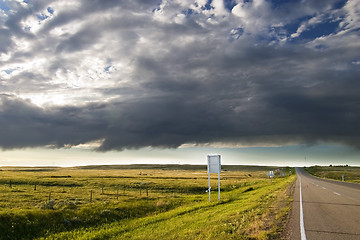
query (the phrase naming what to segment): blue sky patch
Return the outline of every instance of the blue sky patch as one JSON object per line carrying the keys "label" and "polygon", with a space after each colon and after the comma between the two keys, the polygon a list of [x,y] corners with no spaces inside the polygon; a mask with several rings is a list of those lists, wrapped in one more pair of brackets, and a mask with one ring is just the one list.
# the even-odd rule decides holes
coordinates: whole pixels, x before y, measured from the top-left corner
{"label": "blue sky patch", "polygon": [[309,27],[309,28],[301,33],[301,38],[310,39],[314,39],[320,37],[329,35],[333,33],[335,33],[339,26],[339,21],[336,22],[326,22],[318,24],[314,26]]}
{"label": "blue sky patch", "polygon": [[48,18],[49,16],[46,15],[42,13],[40,14],[36,14],[37,18],[42,21]]}
{"label": "blue sky patch", "polygon": [[213,8],[211,5],[212,4],[212,0],[208,0],[206,4],[205,3],[204,7],[201,8],[204,10],[209,10]]}
{"label": "blue sky patch", "polygon": [[50,14],[53,14],[54,12],[54,10],[50,7],[48,7],[47,10]]}
{"label": "blue sky patch", "polygon": [[17,69],[5,69],[7,70],[3,70],[6,74],[10,75],[12,72],[16,70]]}
{"label": "blue sky patch", "polygon": [[194,10],[192,9],[185,9],[187,10],[183,10],[182,12],[186,17],[190,16],[194,14]]}
{"label": "blue sky patch", "polygon": [[229,10],[230,12],[233,8],[233,7],[237,5],[236,1],[232,0],[224,0],[224,4],[225,8]]}
{"label": "blue sky patch", "polygon": [[6,12],[10,10],[10,8],[3,2],[5,1],[0,0],[0,9],[4,10]]}
{"label": "blue sky patch", "polygon": [[[289,3],[289,0],[271,0],[271,2],[270,0],[271,4],[273,7],[275,9],[285,4]],[[295,2],[299,2],[301,0],[292,0],[291,3],[294,4]]]}
{"label": "blue sky patch", "polygon": [[284,28],[287,32],[290,35],[296,32],[297,32],[298,28],[302,25],[302,23],[306,22],[312,18],[314,16],[308,16],[310,15],[303,17],[302,17],[284,26]]}
{"label": "blue sky patch", "polygon": [[109,70],[111,67],[111,65],[108,66],[103,69],[107,72],[109,72]]}
{"label": "blue sky patch", "polygon": [[337,9],[343,8],[348,1],[349,0],[340,0],[334,4],[334,8]]}

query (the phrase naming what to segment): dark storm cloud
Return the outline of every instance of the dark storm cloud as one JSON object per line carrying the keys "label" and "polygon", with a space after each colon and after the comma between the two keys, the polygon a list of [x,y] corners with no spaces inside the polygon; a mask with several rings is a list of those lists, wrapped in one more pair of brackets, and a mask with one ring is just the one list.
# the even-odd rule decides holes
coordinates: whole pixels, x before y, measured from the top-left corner
{"label": "dark storm cloud", "polygon": [[[4,148],[18,148],[49,145],[54,145],[61,148],[67,144],[76,145],[88,141],[88,139],[96,138],[99,134],[97,129],[101,130],[104,127],[99,127],[101,120],[92,119],[90,112],[97,108],[97,106],[93,106],[86,109],[79,109],[70,107],[57,109],[43,109],[28,103],[28,102],[17,99],[12,96],[1,96],[1,111],[0,115],[1,133],[0,145]],[[84,122],[79,117],[86,121]]]}
{"label": "dark storm cloud", "polygon": [[[237,15],[223,9],[192,7],[184,1],[174,1],[164,4],[146,1],[83,1],[79,6],[65,7],[55,1],[50,3],[54,10],[54,15],[43,21],[38,32],[27,33],[30,37],[22,37],[32,48],[17,50],[16,46],[22,44],[10,41],[7,47],[12,54],[4,63],[9,65],[3,68],[1,86],[4,93],[1,97],[0,114],[0,146],[4,149],[52,145],[56,147],[71,146],[101,140],[102,144],[97,150],[105,151],[147,147],[175,148],[185,144],[265,145],[338,143],[360,148],[360,126],[357,122],[360,116],[359,54],[358,33],[346,19],[357,19],[349,9],[330,9],[337,1],[323,3],[308,1],[302,5],[289,2],[276,8],[267,1],[249,1],[247,7],[239,10],[237,5]],[[301,39],[302,32],[311,30],[311,26],[325,20],[319,16],[328,10],[343,22],[336,33],[312,39]],[[14,36],[23,31],[21,23],[26,17],[15,17],[7,23],[8,32],[15,28]],[[48,7],[44,2],[43,6],[27,12],[37,13]],[[289,8],[299,10],[297,17],[287,13]],[[44,96],[44,101],[36,104],[36,96]],[[282,34],[276,35],[273,28],[282,28]],[[61,104],[56,104],[59,95],[65,101]],[[263,14],[266,18],[258,18],[256,14]],[[295,25],[290,31],[289,22]],[[242,33],[234,38],[240,28]]]}
{"label": "dark storm cloud", "polygon": [[8,47],[10,47],[11,42],[9,34],[11,33],[6,29],[0,29],[0,40],[2,44],[0,46],[0,50],[1,52],[5,52],[6,54]]}

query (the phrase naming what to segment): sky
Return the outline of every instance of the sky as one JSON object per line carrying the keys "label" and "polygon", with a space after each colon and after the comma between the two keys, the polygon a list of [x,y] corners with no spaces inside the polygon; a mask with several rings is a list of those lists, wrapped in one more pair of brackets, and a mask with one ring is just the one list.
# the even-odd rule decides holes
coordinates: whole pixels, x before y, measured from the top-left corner
{"label": "sky", "polygon": [[358,0],[197,0],[80,0],[76,1],[52,0],[0,0],[0,166],[17,165],[51,165],[66,166],[96,164],[158,163],[205,164],[207,154],[220,153],[225,164],[278,165],[346,164],[360,165],[360,4]]}

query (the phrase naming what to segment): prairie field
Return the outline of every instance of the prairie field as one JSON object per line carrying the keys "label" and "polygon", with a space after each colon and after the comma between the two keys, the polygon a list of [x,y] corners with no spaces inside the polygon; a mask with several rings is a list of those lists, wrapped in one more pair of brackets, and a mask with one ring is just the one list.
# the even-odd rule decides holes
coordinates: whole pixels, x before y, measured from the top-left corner
{"label": "prairie field", "polygon": [[341,166],[335,166],[329,165],[331,166],[313,166],[304,168],[307,172],[315,176],[323,178],[335,180],[340,181],[344,180],[345,182],[349,182],[360,183],[360,167],[348,166],[349,165]]}
{"label": "prairie field", "polygon": [[[0,167],[0,239],[170,239],[280,239],[291,201],[291,186],[295,179],[294,170],[290,168],[248,166],[222,166],[221,181],[221,201],[218,200],[218,174],[211,174],[211,202],[209,202],[208,185],[208,175],[205,166],[181,165],[122,165],[117,166],[93,166],[66,168],[48,167]],[[266,174],[270,169],[276,173],[274,179],[270,180]]]}

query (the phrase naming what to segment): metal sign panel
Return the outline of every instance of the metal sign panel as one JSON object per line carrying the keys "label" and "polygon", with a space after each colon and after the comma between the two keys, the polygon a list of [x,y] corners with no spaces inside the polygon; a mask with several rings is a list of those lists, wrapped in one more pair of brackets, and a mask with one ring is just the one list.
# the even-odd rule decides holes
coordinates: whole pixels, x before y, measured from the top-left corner
{"label": "metal sign panel", "polygon": [[269,173],[267,173],[267,176],[270,176],[272,179],[274,176],[274,171],[269,171]]}
{"label": "metal sign panel", "polygon": [[208,173],[220,173],[221,171],[221,159],[220,155],[208,155]]}
{"label": "metal sign panel", "polygon": [[211,189],[210,182],[210,173],[218,173],[218,188],[219,202],[220,200],[220,181],[221,163],[221,156],[219,155],[209,155],[207,156],[208,166],[208,181],[209,187],[208,191],[209,195],[209,203],[211,200],[211,195],[210,193]]}

